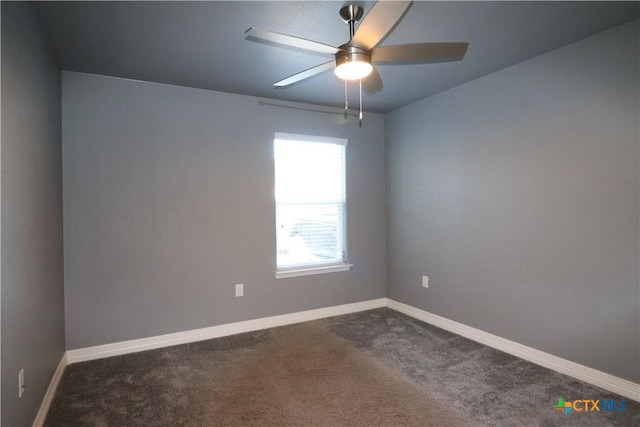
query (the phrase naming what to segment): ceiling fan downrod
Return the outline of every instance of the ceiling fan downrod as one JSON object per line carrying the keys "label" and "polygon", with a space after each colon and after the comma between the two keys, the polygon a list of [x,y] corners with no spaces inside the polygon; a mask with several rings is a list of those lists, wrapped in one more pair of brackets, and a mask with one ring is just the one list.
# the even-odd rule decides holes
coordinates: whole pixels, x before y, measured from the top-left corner
{"label": "ceiling fan downrod", "polygon": [[355,33],[355,24],[362,18],[363,14],[363,8],[359,6],[355,5],[347,5],[340,9],[339,13],[343,21],[349,25],[349,36],[351,40]]}

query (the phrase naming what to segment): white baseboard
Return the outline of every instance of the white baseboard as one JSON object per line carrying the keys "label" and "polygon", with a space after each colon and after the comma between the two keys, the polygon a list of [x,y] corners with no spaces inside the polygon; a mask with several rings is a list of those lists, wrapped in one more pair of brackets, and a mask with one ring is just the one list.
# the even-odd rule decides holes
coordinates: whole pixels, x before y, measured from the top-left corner
{"label": "white baseboard", "polygon": [[65,351],[51,379],[50,383],[41,403],[41,404],[33,424],[33,427],[40,427],[44,426],[44,423],[57,389],[65,369],[68,364],[67,361],[67,355]]}
{"label": "white baseboard", "polygon": [[640,384],[635,383],[553,355],[428,312],[387,298],[366,301],[293,313],[181,332],[67,351],[56,372],[43,402],[34,426],[42,424],[37,424],[44,409],[43,421],[63,370],[67,363],[69,364],[182,344],[292,324],[383,307],[385,306],[425,322],[539,365],[567,375],[636,401],[640,401]]}
{"label": "white baseboard", "polygon": [[226,336],[314,320],[378,308],[384,307],[387,302],[386,298],[366,301],[281,315],[239,322],[146,338],[132,340],[66,351],[68,364],[154,349]]}
{"label": "white baseboard", "polygon": [[387,298],[387,306],[395,310],[417,319],[470,339],[534,363],[599,387],[636,401],[640,401],[640,384],[635,383],[544,352],[460,323]]}

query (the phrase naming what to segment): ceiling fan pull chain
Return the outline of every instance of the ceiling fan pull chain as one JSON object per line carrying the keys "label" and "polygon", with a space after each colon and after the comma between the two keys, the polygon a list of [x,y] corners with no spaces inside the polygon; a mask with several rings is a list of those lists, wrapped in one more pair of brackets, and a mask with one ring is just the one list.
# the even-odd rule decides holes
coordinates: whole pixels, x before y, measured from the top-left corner
{"label": "ceiling fan pull chain", "polygon": [[363,112],[362,105],[362,79],[360,79],[359,82],[359,127],[362,127]]}
{"label": "ceiling fan pull chain", "polygon": [[344,116],[346,120],[348,116],[348,107],[349,109],[348,101],[347,82],[347,80],[344,80],[345,95],[345,99]]}

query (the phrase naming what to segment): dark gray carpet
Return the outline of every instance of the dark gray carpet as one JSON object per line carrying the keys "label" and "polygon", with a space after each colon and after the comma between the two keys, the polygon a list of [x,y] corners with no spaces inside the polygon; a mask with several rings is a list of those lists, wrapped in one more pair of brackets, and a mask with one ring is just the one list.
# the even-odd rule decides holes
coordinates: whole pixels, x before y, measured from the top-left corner
{"label": "dark gray carpet", "polygon": [[470,425],[455,409],[432,398],[430,394],[406,379],[399,373],[386,367],[329,331],[324,321],[300,324],[96,361],[72,365],[67,368],[46,421],[47,426],[278,426],[437,426]]}
{"label": "dark gray carpet", "polygon": [[[485,426],[640,426],[640,404],[599,388],[494,349],[388,309],[381,309],[326,319],[332,331],[392,369],[402,373],[440,401],[447,402],[469,418],[474,425]],[[574,412],[564,415],[553,408],[561,396],[567,401],[583,399],[625,399],[627,409],[623,412]]]}
{"label": "dark gray carpet", "polygon": [[418,321],[389,309],[370,311],[262,331],[71,365],[66,369],[46,421],[47,426],[315,426],[439,426],[488,425],[511,426],[640,426],[640,404],[626,399],[627,410],[623,412],[569,413],[565,416],[553,408],[558,399],[621,399],[610,393]]}

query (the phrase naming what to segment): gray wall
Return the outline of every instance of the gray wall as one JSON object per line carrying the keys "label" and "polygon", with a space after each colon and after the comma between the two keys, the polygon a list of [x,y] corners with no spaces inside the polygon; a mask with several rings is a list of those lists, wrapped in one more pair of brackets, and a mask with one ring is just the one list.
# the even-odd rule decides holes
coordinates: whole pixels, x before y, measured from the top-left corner
{"label": "gray wall", "polygon": [[[2,113],[1,134],[2,142],[1,181],[1,252],[2,301],[1,314],[2,368],[2,426],[31,425],[56,367],[64,352],[62,204],[60,74],[55,60],[48,49],[30,5],[26,3],[14,3],[2,2],[2,70]],[[25,371],[26,391],[22,398],[18,399],[18,372],[22,367]]]}
{"label": "gray wall", "polygon": [[[367,113],[363,129],[358,127],[355,118],[346,122],[339,116],[259,105],[258,98],[70,72],[62,72],[64,186],[65,288],[67,349],[73,349],[384,297],[385,293],[384,139],[383,116]],[[274,279],[275,255],[273,140],[275,131],[343,137],[347,137],[348,244],[352,271],[278,280]],[[245,297],[234,298],[234,283],[245,283]]]}
{"label": "gray wall", "polygon": [[[638,20],[461,86],[386,115],[388,297],[404,303],[632,381],[640,381],[639,331],[639,56]],[[430,275],[430,289],[421,288],[421,275]]]}

